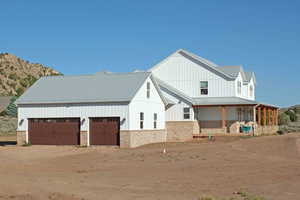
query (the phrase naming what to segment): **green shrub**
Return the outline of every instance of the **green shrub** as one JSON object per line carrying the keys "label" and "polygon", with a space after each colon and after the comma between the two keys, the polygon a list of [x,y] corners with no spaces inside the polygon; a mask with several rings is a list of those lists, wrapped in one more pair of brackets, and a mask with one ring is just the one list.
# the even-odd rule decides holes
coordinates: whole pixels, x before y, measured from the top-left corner
{"label": "green shrub", "polygon": [[279,116],[279,120],[278,118],[279,125],[287,125],[291,122],[290,117],[290,116],[285,113],[280,113]]}
{"label": "green shrub", "polygon": [[297,121],[297,116],[294,110],[289,110],[285,112],[290,118],[291,121],[293,122]]}
{"label": "green shrub", "polygon": [[17,75],[14,73],[10,73],[12,74],[9,74],[8,78],[16,81],[17,79]]}
{"label": "green shrub", "polygon": [[17,98],[17,96],[16,98],[15,96],[11,98],[10,103],[6,109],[5,112],[8,116],[17,117],[17,107],[15,103],[15,102]]}
{"label": "green shrub", "polygon": [[32,144],[29,140],[28,142],[24,143],[25,144],[21,145],[25,147],[32,146]]}
{"label": "green shrub", "polygon": [[18,97],[22,95],[24,92],[24,88],[18,87],[16,91]]}
{"label": "green shrub", "polygon": [[294,109],[294,110],[296,114],[300,114],[300,104],[298,107],[297,105]]}
{"label": "green shrub", "polygon": [[20,85],[25,88],[26,88],[28,83],[27,83],[26,79],[21,79],[20,81]]}

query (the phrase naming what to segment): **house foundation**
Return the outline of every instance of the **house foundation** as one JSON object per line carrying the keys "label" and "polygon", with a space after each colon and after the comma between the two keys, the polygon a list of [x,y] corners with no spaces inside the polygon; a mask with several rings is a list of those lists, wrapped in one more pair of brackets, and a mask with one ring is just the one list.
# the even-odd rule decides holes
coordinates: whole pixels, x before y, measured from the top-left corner
{"label": "house foundation", "polygon": [[120,131],[120,148],[133,148],[147,144],[165,142],[167,137],[167,131],[164,129],[160,130],[126,130]]}
{"label": "house foundation", "polygon": [[88,132],[86,131],[80,131],[80,146],[89,146],[89,139]]}
{"label": "house foundation", "polygon": [[193,134],[198,133],[199,133],[200,126],[199,125],[197,121],[168,121],[166,122],[167,136],[167,142],[171,142],[188,141],[193,139]]}
{"label": "house foundation", "polygon": [[17,134],[17,145],[21,146],[25,144],[26,144],[27,140],[27,132],[25,131],[18,131],[16,132]]}

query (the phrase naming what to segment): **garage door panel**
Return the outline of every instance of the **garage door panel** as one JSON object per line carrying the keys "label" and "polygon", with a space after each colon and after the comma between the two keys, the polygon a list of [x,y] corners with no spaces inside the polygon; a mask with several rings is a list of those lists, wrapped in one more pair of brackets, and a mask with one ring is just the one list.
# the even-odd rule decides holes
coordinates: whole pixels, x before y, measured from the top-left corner
{"label": "garage door panel", "polygon": [[120,122],[120,118],[118,117],[107,117],[105,118],[90,118],[90,144],[93,145],[119,145],[119,136]]}
{"label": "garage door panel", "polygon": [[62,118],[60,119],[30,119],[29,122],[29,140],[32,144],[49,145],[78,145],[79,143],[80,122],[79,118],[74,119],[74,118],[70,119]]}

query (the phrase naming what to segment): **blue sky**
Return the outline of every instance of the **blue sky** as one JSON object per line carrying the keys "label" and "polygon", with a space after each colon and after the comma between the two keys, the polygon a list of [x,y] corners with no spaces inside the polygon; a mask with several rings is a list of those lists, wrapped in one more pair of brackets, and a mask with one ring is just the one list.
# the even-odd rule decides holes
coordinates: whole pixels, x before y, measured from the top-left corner
{"label": "blue sky", "polygon": [[115,72],[126,72],[135,69],[147,69],[179,48],[185,49],[214,62],[219,65],[243,65],[246,71],[255,71],[258,82],[256,94],[258,100],[282,106],[300,104],[300,67],[299,63],[300,55],[300,1],[284,1],[226,0],[188,1],[180,0],[148,1],[144,0],[76,1],[67,0],[61,1],[19,0],[1,1],[0,44],[0,52],[9,52],[32,62],[37,62],[51,67],[67,75],[74,74],[90,74],[104,69]]}

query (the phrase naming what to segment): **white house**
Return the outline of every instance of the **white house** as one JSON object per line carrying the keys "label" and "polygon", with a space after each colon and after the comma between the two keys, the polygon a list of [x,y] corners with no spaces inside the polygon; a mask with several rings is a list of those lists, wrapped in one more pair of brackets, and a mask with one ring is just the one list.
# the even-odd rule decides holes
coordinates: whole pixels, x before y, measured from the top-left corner
{"label": "white house", "polygon": [[229,135],[240,134],[242,126],[252,126],[256,134],[277,131],[277,107],[255,101],[255,93],[256,79],[253,72],[245,72],[241,66],[227,66],[221,67],[209,61],[183,50],[178,50],[146,72],[117,73],[101,72],[91,75],[42,77],[17,100],[18,112],[18,127],[17,132],[18,144],[29,142],[33,144],[68,145],[119,145],[123,147],[136,147],[144,144],[169,141],[183,141],[190,140],[194,137],[216,134]]}
{"label": "white house", "polygon": [[[253,72],[245,72],[241,66],[219,66],[205,59],[181,49],[175,52],[160,62],[149,70],[153,75],[160,86],[160,88],[165,97],[175,103],[166,110],[166,123],[168,140],[186,140],[191,138],[191,135],[198,136],[209,134],[240,134],[240,130],[241,126],[253,126],[257,133],[268,132],[275,132],[277,129],[277,107],[272,105],[265,104],[255,101],[255,93],[256,79]],[[260,115],[263,111],[263,116]]]}

